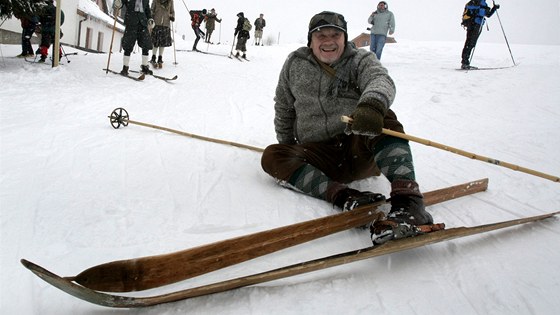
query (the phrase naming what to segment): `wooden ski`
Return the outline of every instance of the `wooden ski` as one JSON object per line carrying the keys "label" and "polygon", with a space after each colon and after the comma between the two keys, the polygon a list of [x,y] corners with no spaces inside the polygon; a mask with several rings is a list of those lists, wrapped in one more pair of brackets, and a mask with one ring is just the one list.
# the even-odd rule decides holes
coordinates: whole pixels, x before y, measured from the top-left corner
{"label": "wooden ski", "polygon": [[[377,207],[387,202],[383,201],[378,203],[362,207],[321,218],[229,239],[172,253],[110,262],[88,268],[77,275],[65,278],[89,289],[107,292],[128,292],[144,290],[162,286],[184,280],[239,263],[348,229],[365,225],[384,215]],[[488,178],[424,193],[425,205],[431,205],[463,196],[486,190],[488,183]]]}
{"label": "wooden ski", "polygon": [[454,239],[492,231],[532,222],[543,220],[554,216],[560,213],[559,211],[547,214],[477,226],[452,228],[413,237],[389,241],[385,244],[353,251],[296,264],[264,272],[215,283],[156,296],[144,297],[134,297],[114,295],[100,292],[89,289],[57,275],[35,264],[23,259],[21,261],[23,265],[45,281],[67,293],[81,299],[98,305],[117,308],[137,308],[178,301],[200,296],[222,292],[251,285],[262,283],[341,265],[370,258],[389,254]]}

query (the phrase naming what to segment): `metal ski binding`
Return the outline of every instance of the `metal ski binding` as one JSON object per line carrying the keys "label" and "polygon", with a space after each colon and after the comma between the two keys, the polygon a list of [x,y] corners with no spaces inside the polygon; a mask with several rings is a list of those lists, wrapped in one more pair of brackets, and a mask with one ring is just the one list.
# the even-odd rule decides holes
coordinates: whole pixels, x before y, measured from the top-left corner
{"label": "metal ski binding", "polygon": [[445,224],[440,223],[416,226],[408,223],[399,223],[388,220],[374,222],[370,227],[371,237],[374,246],[376,245],[380,245],[390,240],[395,240],[410,237],[412,237],[423,234],[437,231],[445,229]]}

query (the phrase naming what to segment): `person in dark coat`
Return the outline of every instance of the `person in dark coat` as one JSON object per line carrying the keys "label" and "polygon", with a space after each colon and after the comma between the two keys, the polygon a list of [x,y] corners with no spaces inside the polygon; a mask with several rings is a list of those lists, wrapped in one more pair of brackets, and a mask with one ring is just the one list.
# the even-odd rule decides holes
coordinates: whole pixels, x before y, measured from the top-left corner
{"label": "person in dark coat", "polygon": [[461,64],[461,69],[471,69],[470,63],[471,55],[474,48],[482,31],[482,27],[484,24],[485,18],[492,16],[497,9],[499,9],[500,5],[496,4],[490,10],[485,0],[474,0],[467,3],[464,11],[471,10],[477,14],[467,19],[463,18],[463,22],[462,24],[466,30],[466,40],[461,55],[462,59]]}
{"label": "person in dark coat", "polygon": [[128,75],[130,57],[136,43],[142,50],[141,72],[145,74],[154,74],[149,68],[149,52],[153,47],[150,35],[150,30],[154,28],[155,23],[152,18],[151,9],[149,4],[149,0],[115,0],[112,6],[116,9],[120,9],[124,6],[126,9],[124,20],[125,28],[124,34],[122,40],[122,47],[124,51],[123,62],[123,69],[121,70],[121,74]]}
{"label": "person in dark coat", "polygon": [[[243,11],[237,14],[238,19],[234,34],[234,36],[237,36],[237,40],[236,49],[237,51],[235,56],[238,57],[240,56],[240,53],[242,53],[241,57],[246,59],[246,50],[247,52],[246,44],[249,38],[250,38],[250,34],[248,30],[244,29],[245,19]],[[249,24],[250,26],[250,21]]]}
{"label": "person in dark coat", "polygon": [[255,29],[255,34],[254,32],[255,40],[255,45],[259,46],[260,44],[262,47],[263,43],[262,42],[263,30],[266,25],[266,21],[264,18],[264,14],[261,13],[254,23]]}
{"label": "person in dark coat", "polygon": [[22,27],[21,42],[22,50],[21,54],[17,55],[18,58],[31,58],[35,57],[31,41],[32,36],[35,31],[37,24],[39,21],[36,16],[26,16],[18,14],[14,12],[14,16],[19,19]]}
{"label": "person in dark coat", "polygon": [[197,49],[197,45],[201,37],[205,35],[203,31],[199,28],[201,24],[205,19],[207,12],[206,8],[202,10],[192,10],[189,12],[191,16],[191,26],[193,30],[196,37],[196,38],[193,45],[192,51],[200,51]]}
{"label": "person in dark coat", "polygon": [[[37,61],[42,63],[45,62],[48,55],[48,51],[50,47],[50,45],[54,43],[56,27],[56,7],[52,0],[48,0],[46,3],[46,6],[42,11],[39,16],[39,20],[38,29],[40,29],[41,37],[41,41],[39,49],[40,55],[40,59]],[[61,26],[64,22],[64,14],[61,10]],[[59,46],[59,58],[63,57],[62,56],[62,52]],[[62,38],[62,31],[61,36]]]}

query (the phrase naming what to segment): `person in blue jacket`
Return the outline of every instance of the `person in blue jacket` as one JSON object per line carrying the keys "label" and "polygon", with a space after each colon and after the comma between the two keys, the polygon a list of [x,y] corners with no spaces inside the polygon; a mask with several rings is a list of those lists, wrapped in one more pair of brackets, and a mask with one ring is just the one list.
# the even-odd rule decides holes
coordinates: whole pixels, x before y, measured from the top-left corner
{"label": "person in blue jacket", "polygon": [[380,60],[384,46],[386,42],[387,34],[392,35],[395,30],[395,18],[393,13],[388,10],[388,4],[384,1],[380,1],[377,6],[377,9],[370,15],[368,19],[368,23],[372,25],[369,29],[370,29],[370,51],[374,52],[378,60]]}
{"label": "person in blue jacket", "polygon": [[462,24],[466,29],[466,40],[462,52],[461,69],[471,69],[470,63],[471,55],[473,50],[476,45],[484,24],[485,18],[492,16],[496,10],[500,8],[499,4],[494,4],[492,8],[489,8],[485,0],[471,0],[466,4]]}

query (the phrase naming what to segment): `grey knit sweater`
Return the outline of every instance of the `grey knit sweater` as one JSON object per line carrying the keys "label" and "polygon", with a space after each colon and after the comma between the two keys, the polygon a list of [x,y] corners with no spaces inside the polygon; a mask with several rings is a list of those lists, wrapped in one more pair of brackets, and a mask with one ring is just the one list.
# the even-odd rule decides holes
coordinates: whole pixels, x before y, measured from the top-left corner
{"label": "grey knit sweater", "polygon": [[285,62],[280,75],[275,97],[275,117],[274,122],[278,143],[289,144],[326,141],[337,135],[344,133],[345,124],[340,121],[340,116],[352,114],[358,104],[381,104],[388,109],[395,98],[396,89],[393,81],[386,70],[370,51],[355,48],[351,43],[347,43],[345,51],[339,60],[331,65],[336,71],[336,78],[327,73],[312,56],[312,50],[307,47],[302,47],[291,53]]}

